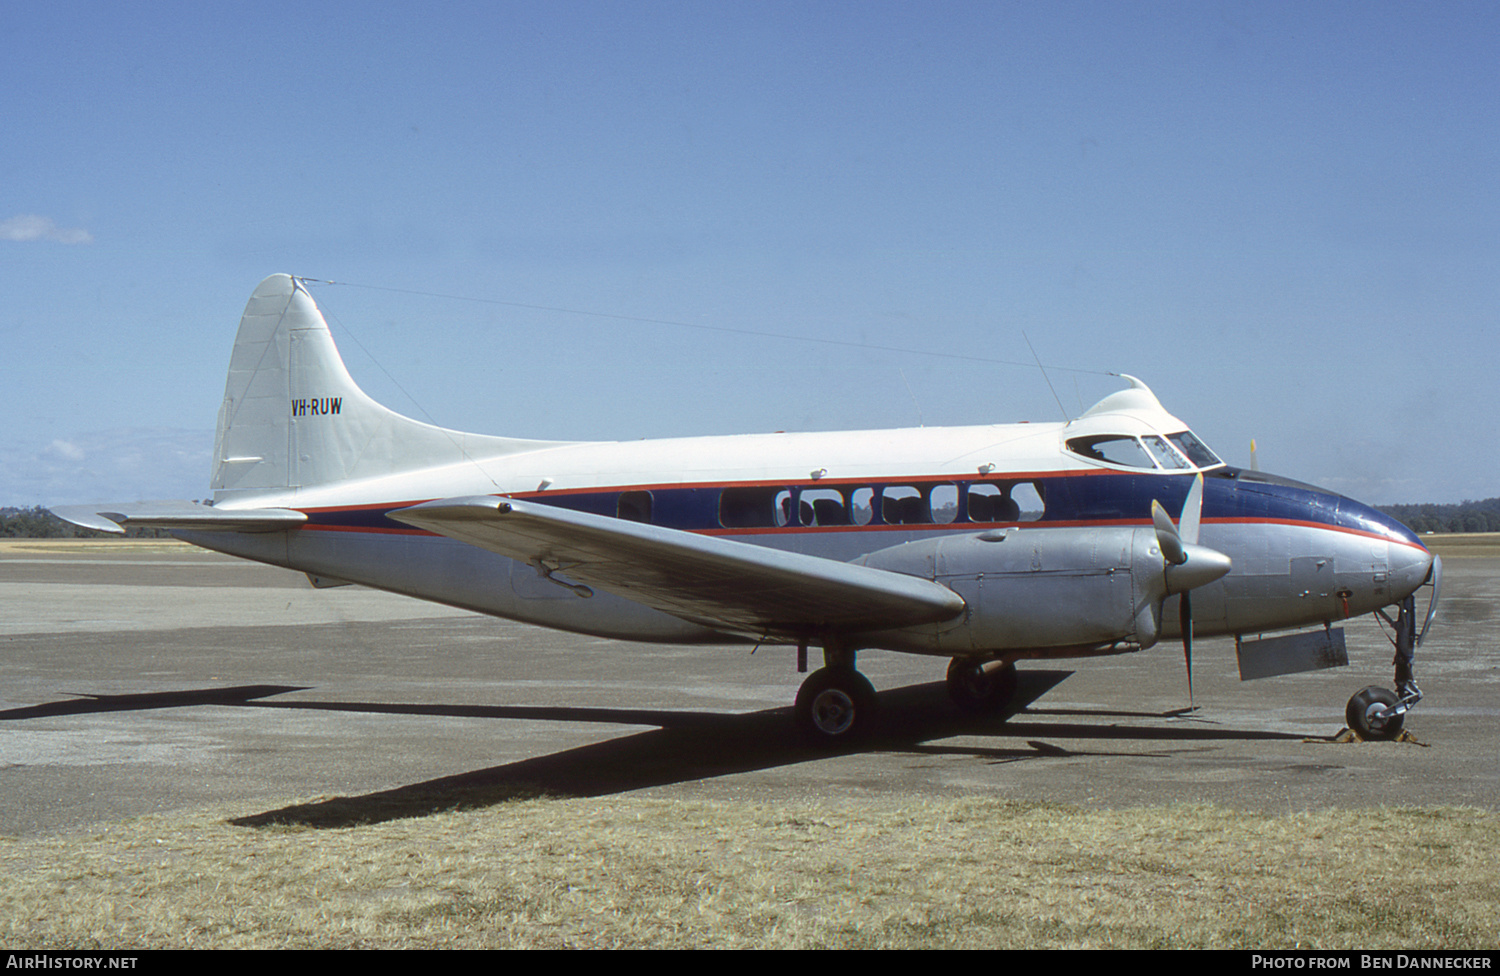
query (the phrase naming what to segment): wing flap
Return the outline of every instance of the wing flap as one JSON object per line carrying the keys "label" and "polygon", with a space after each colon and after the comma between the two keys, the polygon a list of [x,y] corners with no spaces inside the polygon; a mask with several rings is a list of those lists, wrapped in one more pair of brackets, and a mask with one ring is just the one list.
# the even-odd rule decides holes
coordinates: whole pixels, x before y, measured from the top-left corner
{"label": "wing flap", "polygon": [[531,564],[545,575],[556,573],[697,623],[748,635],[811,636],[829,631],[844,632],[893,628],[949,620],[966,608],[961,596],[928,579],[720,538],[488,495],[432,501],[389,513],[388,517]]}
{"label": "wing flap", "polygon": [[82,527],[121,535],[127,528],[151,528],[210,531],[265,532],[295,528],[306,522],[306,514],[294,510],[275,508],[232,510],[222,509],[187,500],[60,506],[49,509],[54,515]]}

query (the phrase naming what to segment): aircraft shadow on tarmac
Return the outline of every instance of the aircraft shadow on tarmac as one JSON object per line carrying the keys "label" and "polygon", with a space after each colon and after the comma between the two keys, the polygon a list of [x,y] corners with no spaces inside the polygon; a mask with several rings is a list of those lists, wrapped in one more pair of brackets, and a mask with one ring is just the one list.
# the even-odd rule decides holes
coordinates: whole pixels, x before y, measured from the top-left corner
{"label": "aircraft shadow on tarmac", "polygon": [[[787,707],[742,714],[582,707],[438,705],[311,701],[265,701],[270,697],[304,689],[291,686],[257,685],[225,688],[111,696],[98,695],[1,711],[0,721],[69,714],[211,705],[261,708],[644,725],[653,729],[543,756],[377,792],[286,807],[234,820],[240,826],[288,825],[342,827],[486,806],[531,796],[599,796],[817,760],[831,754],[827,748],[810,746],[794,731]],[[1022,671],[1015,699],[1002,714],[969,715],[952,704],[941,681],[879,692],[881,723],[873,735],[842,752],[968,755],[994,763],[1113,755],[1109,750],[1070,751],[1042,739],[1174,742],[1264,739],[1301,740],[1309,736],[1188,724],[1116,724],[1112,719],[1170,719],[1173,713],[1030,709],[1029,705],[1071,675],[1068,671]],[[1021,741],[1018,746],[928,743],[960,736]],[[1048,716],[1076,719],[1072,721],[1035,721]]]}

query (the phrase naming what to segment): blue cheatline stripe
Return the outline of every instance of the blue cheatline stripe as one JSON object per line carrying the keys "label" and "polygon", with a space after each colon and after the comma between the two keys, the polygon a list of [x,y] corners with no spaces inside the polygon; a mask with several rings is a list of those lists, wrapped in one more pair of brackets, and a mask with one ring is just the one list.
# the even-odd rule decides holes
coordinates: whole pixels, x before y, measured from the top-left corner
{"label": "blue cheatline stripe", "polygon": [[[896,479],[876,482],[734,483],[733,488],[809,491],[876,489],[942,484],[958,486],[1032,484],[1045,500],[1045,513],[1039,521],[1007,522],[973,522],[961,517],[950,523],[883,524],[877,511],[868,525],[805,526],[745,525],[726,528],[719,522],[719,499],[725,487],[719,484],[630,486],[578,490],[515,493],[534,502],[604,516],[614,516],[622,492],[650,491],[652,524],[687,531],[734,535],[791,532],[842,532],[877,529],[913,531],[963,531],[976,525],[1013,524],[1037,527],[1149,523],[1152,501],[1160,501],[1173,516],[1179,514],[1193,476],[1092,472],[1082,476],[1050,474],[979,479]],[[1407,527],[1367,506],[1327,492],[1292,485],[1241,482],[1237,478],[1214,476],[1206,478],[1202,517],[1206,523],[1275,523],[1323,526],[1364,533],[1420,547],[1421,541]],[[309,509],[307,528],[412,533],[418,531],[386,517],[388,512],[426,499],[379,505]]]}

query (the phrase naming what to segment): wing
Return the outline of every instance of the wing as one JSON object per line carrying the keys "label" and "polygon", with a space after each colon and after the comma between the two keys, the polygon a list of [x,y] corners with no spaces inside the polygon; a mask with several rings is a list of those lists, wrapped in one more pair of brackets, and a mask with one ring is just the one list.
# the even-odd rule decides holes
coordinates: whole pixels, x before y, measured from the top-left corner
{"label": "wing", "polygon": [[752,636],[806,637],[830,631],[845,632],[894,628],[948,620],[964,611],[964,600],[948,588],[927,579],[651,525],[492,496],[476,496],[433,501],[388,513],[391,518],[526,562],[545,574],[554,572],[682,618],[714,628]]}
{"label": "wing", "polygon": [[266,509],[226,510],[186,500],[131,503],[60,506],[49,509],[58,517],[86,528],[118,534],[135,527],[192,530],[258,532],[283,530],[297,527],[306,521],[306,514],[292,510],[271,508]]}

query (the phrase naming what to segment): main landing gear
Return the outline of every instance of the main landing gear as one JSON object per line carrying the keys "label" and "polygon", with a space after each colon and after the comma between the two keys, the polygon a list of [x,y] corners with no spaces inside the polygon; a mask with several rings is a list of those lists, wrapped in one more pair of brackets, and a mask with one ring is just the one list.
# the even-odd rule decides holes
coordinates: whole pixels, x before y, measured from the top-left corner
{"label": "main landing gear", "polygon": [[[877,701],[874,687],[855,667],[854,652],[825,647],[825,666],[807,677],[796,696],[794,712],[797,727],[810,742],[825,746],[836,746],[855,743],[868,735],[874,724]],[[962,709],[971,713],[989,713],[1001,711],[1014,699],[1018,684],[1017,671],[1011,662],[955,658],[947,670],[947,687],[950,697]],[[799,650],[799,661],[805,662],[805,646]]]}
{"label": "main landing gear", "polygon": [[1001,661],[979,662],[963,658],[954,658],[948,667],[946,680],[949,697],[964,711],[975,713],[997,712],[1007,706],[1014,697],[1019,682],[1014,663]]}
{"label": "main landing gear", "polygon": [[[877,706],[875,690],[869,681],[856,670],[856,651],[830,640],[823,648],[825,666],[812,674],[804,681],[796,697],[794,711],[796,726],[806,739],[817,746],[834,747],[852,744],[866,737],[873,728]],[[798,647],[798,671],[806,671],[807,645],[804,641]]]}
{"label": "main landing gear", "polygon": [[850,743],[862,738],[870,731],[876,706],[875,690],[868,680],[851,665],[829,665],[813,673],[804,681],[796,697],[795,714],[798,727],[812,741],[828,745]]}

